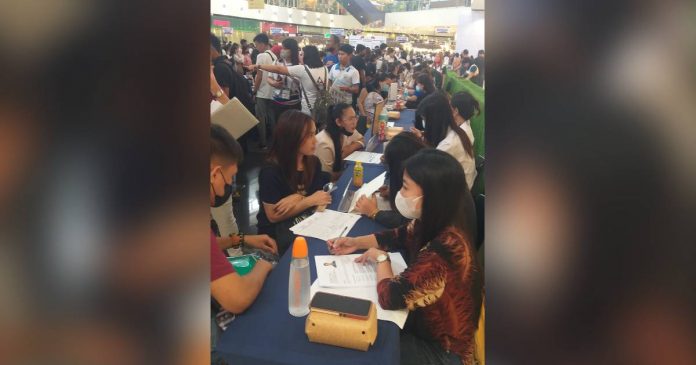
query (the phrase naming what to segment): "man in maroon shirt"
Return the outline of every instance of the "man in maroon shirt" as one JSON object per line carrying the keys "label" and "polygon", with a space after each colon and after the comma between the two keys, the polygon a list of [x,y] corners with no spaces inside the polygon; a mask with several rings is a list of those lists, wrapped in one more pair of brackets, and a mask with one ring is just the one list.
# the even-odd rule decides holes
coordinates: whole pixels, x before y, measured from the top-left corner
{"label": "man in maroon shirt", "polygon": [[[259,293],[268,274],[274,265],[263,259],[257,261],[252,271],[243,276],[238,275],[223,253],[211,231],[210,245],[211,261],[211,295],[223,309],[235,314],[241,313],[251,305]],[[210,206],[217,206],[223,204],[229,197],[232,191],[232,181],[238,169],[237,165],[243,155],[240,145],[223,127],[213,124],[211,128],[210,186]]]}

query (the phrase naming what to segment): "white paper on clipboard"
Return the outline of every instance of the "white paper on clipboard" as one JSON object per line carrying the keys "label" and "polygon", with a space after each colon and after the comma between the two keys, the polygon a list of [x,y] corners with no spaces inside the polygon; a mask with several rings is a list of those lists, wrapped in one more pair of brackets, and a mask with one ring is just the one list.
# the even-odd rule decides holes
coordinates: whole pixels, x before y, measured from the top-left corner
{"label": "white paper on clipboard", "polygon": [[218,124],[227,129],[236,140],[260,122],[244,107],[244,105],[235,97],[225,104],[217,108],[213,112],[211,106],[211,123]]}

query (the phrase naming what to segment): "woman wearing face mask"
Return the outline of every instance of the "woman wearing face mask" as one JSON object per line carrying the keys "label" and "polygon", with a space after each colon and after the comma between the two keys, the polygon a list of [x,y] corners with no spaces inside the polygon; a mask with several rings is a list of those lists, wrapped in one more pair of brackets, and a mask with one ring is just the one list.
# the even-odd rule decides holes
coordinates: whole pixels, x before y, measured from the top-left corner
{"label": "woman wearing face mask", "polygon": [[424,128],[423,136],[427,144],[451,155],[459,162],[462,168],[465,173],[468,190],[472,188],[477,172],[475,166],[475,156],[473,148],[473,140],[469,138],[464,129],[455,122],[449,100],[444,92],[437,92],[425,98],[420,104],[415,114],[420,117]]}
{"label": "woman wearing face mask", "polygon": [[259,172],[259,195],[260,207],[257,217],[259,234],[267,234],[276,240],[281,257],[294,238],[290,228],[312,214],[314,207],[331,204],[331,195],[321,189],[329,180],[329,175],[321,171],[321,163],[314,155],[316,144],[316,128],[311,116],[296,110],[290,110],[281,115],[274,133],[283,137],[272,140],[266,165]]}
{"label": "woman wearing face mask", "polygon": [[357,117],[354,110],[350,105],[343,103],[339,103],[332,108],[331,117],[325,129],[317,135],[317,146],[315,154],[321,162],[321,169],[325,172],[331,173],[333,181],[337,180],[341,173],[343,164],[343,159],[355,151],[364,148],[364,138],[356,129],[357,121]]}
{"label": "woman wearing face mask", "polygon": [[[404,162],[403,185],[395,200],[397,209],[406,217],[414,220],[399,228],[361,237],[345,237],[326,241],[332,254],[342,255],[364,249],[368,250],[355,261],[375,264],[377,272],[379,303],[383,309],[391,310],[407,308],[411,312],[401,337],[401,364],[470,364],[482,297],[482,275],[476,261],[476,253],[473,247],[475,236],[475,210],[471,195],[460,187],[466,182],[463,172],[456,159],[441,151],[426,148]],[[393,274],[387,251],[400,250],[404,252],[408,268],[398,276]]]}
{"label": "woman wearing face mask", "polygon": [[396,207],[396,195],[400,191],[403,184],[403,162],[415,154],[426,146],[423,141],[414,134],[409,132],[402,132],[390,140],[385,149],[382,159],[382,163],[387,166],[387,170],[389,174],[388,185],[381,187],[379,191],[380,196],[389,200],[392,210],[378,210],[376,193],[369,197],[362,196],[356,204],[356,208],[361,214],[366,216],[387,228],[396,228],[408,222],[409,219],[401,215]]}
{"label": "woman wearing face mask", "polygon": [[375,105],[381,102],[387,98],[392,79],[387,74],[379,74],[373,81],[367,84],[366,88],[362,89],[358,101],[358,105],[362,115],[366,116],[369,124],[374,121]]}
{"label": "woman wearing face mask", "polygon": [[423,72],[418,75],[415,80],[416,84],[414,94],[408,97],[406,105],[407,108],[417,108],[421,101],[427,96],[435,92],[435,87],[432,78],[428,74]]}
{"label": "woman wearing face mask", "polygon": [[[268,80],[269,85],[275,88],[273,95],[273,112],[276,114],[274,120],[278,120],[281,114],[287,110],[293,109],[297,110],[301,110],[300,95],[300,82],[296,79],[282,74],[270,73]],[[280,57],[276,60],[275,65],[282,65],[286,67],[300,64],[299,57],[299,47],[297,41],[292,38],[286,38],[282,43],[282,48],[280,52]]]}

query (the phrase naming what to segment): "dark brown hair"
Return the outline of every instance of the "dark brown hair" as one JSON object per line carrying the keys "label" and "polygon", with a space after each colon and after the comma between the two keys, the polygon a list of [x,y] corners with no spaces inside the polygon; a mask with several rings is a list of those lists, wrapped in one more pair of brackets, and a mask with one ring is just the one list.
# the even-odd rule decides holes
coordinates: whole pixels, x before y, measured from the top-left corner
{"label": "dark brown hair", "polygon": [[275,138],[274,138],[269,151],[268,161],[278,166],[289,185],[292,191],[296,191],[298,184],[302,184],[306,187],[310,186],[314,177],[315,169],[319,159],[315,156],[304,156],[303,159],[304,168],[303,181],[298,181],[297,166],[297,157],[300,147],[305,140],[310,137],[311,126],[314,124],[314,120],[308,115],[296,110],[289,110],[281,114],[274,131]]}

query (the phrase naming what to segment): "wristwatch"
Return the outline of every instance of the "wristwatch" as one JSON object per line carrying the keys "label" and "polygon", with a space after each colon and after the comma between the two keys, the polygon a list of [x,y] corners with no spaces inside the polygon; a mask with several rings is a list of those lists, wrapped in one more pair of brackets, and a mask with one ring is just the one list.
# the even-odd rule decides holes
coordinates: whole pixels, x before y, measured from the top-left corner
{"label": "wristwatch", "polygon": [[223,91],[219,89],[213,94],[215,100],[216,100],[223,96]]}
{"label": "wristwatch", "polygon": [[378,264],[384,262],[389,262],[391,261],[389,255],[385,253],[381,253],[383,254],[378,255],[376,259],[376,261]]}

